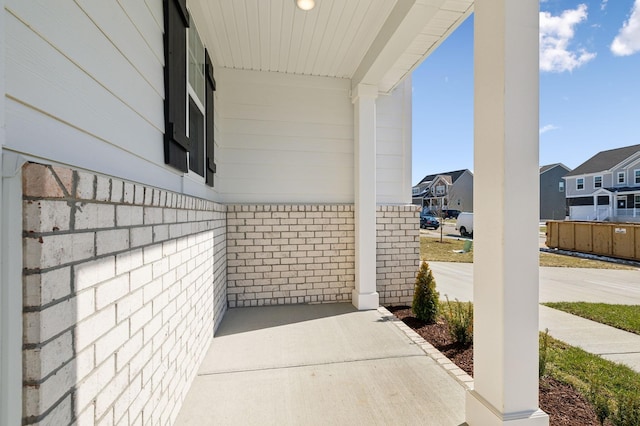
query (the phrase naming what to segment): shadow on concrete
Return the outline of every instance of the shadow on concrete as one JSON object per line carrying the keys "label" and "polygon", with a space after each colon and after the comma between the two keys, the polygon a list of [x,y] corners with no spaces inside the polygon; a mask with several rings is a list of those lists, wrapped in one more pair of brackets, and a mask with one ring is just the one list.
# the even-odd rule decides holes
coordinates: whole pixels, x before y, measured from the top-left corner
{"label": "shadow on concrete", "polygon": [[[228,310],[220,326],[214,337],[219,337],[293,324],[308,321],[310,321],[352,313],[357,311],[353,305],[349,303],[336,303],[334,304],[317,304],[285,305],[265,307],[233,308]],[[261,312],[256,316],[254,312]]]}

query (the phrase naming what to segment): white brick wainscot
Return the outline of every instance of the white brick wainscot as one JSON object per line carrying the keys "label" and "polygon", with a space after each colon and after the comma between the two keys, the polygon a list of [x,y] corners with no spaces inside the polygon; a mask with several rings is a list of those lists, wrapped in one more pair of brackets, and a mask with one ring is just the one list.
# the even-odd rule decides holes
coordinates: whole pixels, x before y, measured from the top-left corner
{"label": "white brick wainscot", "polygon": [[28,163],[23,168],[24,331],[23,370],[24,393],[23,424],[94,424],[169,424],[175,418],[192,380],[226,308],[226,207],[218,204],[108,177],[57,167]]}
{"label": "white brick wainscot", "polygon": [[[354,264],[355,255],[354,238],[354,211],[352,205],[306,205],[228,205],[227,229],[228,259],[228,295],[230,307],[256,306],[299,303],[350,302],[355,285]],[[419,265],[419,220],[417,206],[377,206],[376,271],[377,290],[382,305],[411,303],[416,272]]]}

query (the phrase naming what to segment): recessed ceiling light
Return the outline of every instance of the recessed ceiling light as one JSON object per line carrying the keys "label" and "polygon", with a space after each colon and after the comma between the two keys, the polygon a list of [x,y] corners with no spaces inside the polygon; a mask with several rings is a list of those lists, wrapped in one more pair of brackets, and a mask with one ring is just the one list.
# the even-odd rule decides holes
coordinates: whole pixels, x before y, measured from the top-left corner
{"label": "recessed ceiling light", "polygon": [[315,4],[315,0],[295,0],[297,7],[304,11],[308,11],[314,8]]}

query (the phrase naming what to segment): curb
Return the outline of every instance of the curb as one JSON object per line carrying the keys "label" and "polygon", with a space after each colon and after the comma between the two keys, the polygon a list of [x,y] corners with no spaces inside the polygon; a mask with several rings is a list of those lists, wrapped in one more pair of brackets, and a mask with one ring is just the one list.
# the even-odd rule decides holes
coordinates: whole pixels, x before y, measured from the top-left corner
{"label": "curb", "polygon": [[464,387],[469,390],[473,389],[473,378],[463,370],[457,366],[437,349],[412,329],[401,321],[385,308],[381,306],[377,310],[386,320],[391,322],[401,331],[427,355],[439,364],[444,370]]}
{"label": "curb", "polygon": [[572,251],[560,249],[555,249],[540,247],[540,251],[543,252],[582,258],[585,259],[595,260],[625,265],[640,268],[640,262],[630,260],[599,255]]}

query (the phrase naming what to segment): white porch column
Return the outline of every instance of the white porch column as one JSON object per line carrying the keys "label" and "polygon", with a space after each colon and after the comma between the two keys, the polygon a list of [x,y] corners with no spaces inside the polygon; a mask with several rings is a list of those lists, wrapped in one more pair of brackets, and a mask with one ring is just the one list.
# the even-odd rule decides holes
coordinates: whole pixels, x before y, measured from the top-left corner
{"label": "white porch column", "polygon": [[354,170],[355,200],[355,288],[353,292],[352,302],[355,307],[361,310],[370,309],[377,309],[379,305],[379,296],[376,290],[376,109],[375,104],[378,92],[377,87],[370,85],[360,84],[355,87],[352,99],[354,106]]}
{"label": "white porch column", "polygon": [[548,425],[548,416],[538,408],[538,235],[539,231],[538,98],[538,0],[482,0],[475,3],[474,182],[474,388],[466,396],[466,420],[469,425]]}

